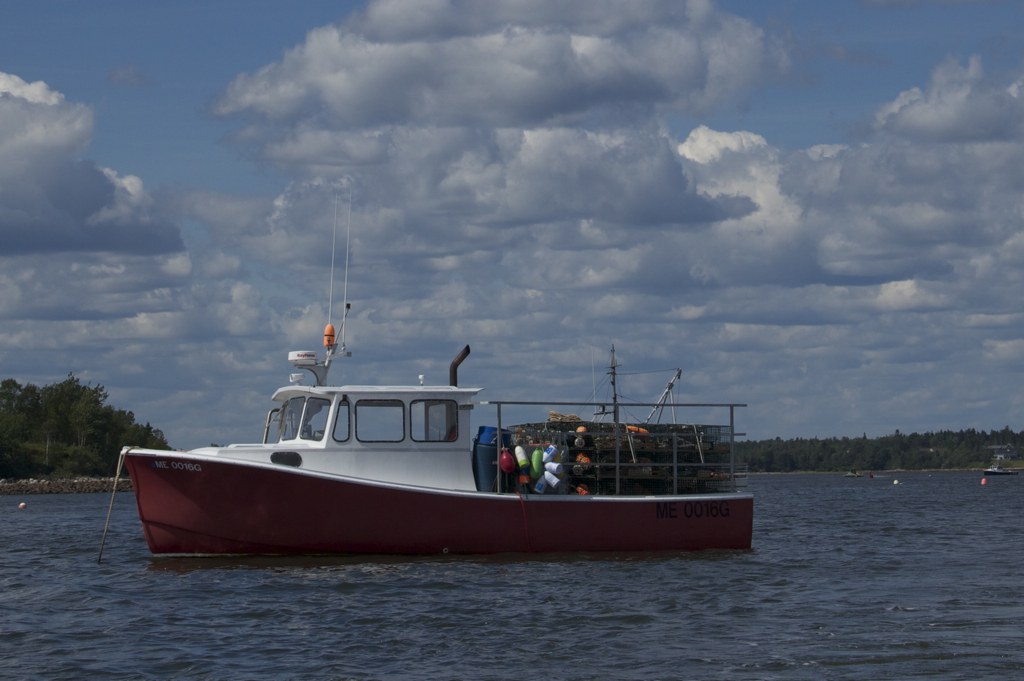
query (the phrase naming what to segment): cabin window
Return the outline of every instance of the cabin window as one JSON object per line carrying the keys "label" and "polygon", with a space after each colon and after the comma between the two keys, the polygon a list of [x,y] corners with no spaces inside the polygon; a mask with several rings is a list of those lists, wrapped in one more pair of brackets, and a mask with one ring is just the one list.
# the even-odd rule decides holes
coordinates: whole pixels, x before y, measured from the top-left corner
{"label": "cabin window", "polygon": [[339,442],[343,442],[348,440],[350,436],[349,405],[349,401],[340,401],[338,407],[337,414],[333,431],[333,439]]}
{"label": "cabin window", "polygon": [[356,436],[359,441],[366,442],[396,442],[404,440],[404,406],[401,400],[379,399],[357,400],[355,411],[355,420]]}
{"label": "cabin window", "polygon": [[450,400],[414,400],[411,404],[411,435],[413,440],[423,442],[455,441],[458,436],[458,415],[457,402]]}
{"label": "cabin window", "polygon": [[305,401],[305,397],[295,397],[288,400],[281,412],[278,441],[290,440],[298,437],[300,422]]}
{"label": "cabin window", "polygon": [[300,431],[302,439],[313,440],[318,441],[322,440],[326,430],[331,401],[327,399],[319,398],[309,398],[307,401]]}

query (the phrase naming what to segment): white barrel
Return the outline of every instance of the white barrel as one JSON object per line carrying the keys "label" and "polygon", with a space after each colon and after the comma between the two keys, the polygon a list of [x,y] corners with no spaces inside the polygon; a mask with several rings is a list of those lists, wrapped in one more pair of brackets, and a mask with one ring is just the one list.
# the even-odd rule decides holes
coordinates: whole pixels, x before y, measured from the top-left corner
{"label": "white barrel", "polygon": [[550,462],[545,464],[545,470],[552,473],[557,477],[561,477],[563,473],[563,465],[560,463]]}
{"label": "white barrel", "polygon": [[558,477],[550,471],[545,471],[542,479],[545,480],[550,488],[553,489],[558,485],[560,481]]}
{"label": "white barrel", "polygon": [[534,487],[535,493],[540,494],[544,494],[548,490],[549,484],[543,475],[538,480]]}
{"label": "white barrel", "polygon": [[544,463],[548,463],[554,460],[559,453],[558,449],[553,443],[545,449],[543,459]]}

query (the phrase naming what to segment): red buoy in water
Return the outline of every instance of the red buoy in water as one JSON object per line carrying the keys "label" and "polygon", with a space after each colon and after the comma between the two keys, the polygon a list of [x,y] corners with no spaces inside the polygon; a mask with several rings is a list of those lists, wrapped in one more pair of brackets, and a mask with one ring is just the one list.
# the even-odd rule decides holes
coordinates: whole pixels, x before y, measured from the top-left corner
{"label": "red buoy in water", "polygon": [[987,485],[987,479],[983,477],[981,481],[981,485]]}

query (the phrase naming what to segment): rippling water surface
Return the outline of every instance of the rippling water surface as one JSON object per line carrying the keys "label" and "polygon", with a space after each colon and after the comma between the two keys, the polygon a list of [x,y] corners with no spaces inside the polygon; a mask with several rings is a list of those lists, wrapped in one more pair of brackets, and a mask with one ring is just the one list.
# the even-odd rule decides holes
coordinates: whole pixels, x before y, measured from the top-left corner
{"label": "rippling water surface", "polygon": [[96,561],[109,496],[97,494],[0,497],[0,678],[71,678],[606,679],[793,679],[1012,678],[1024,668],[1024,601],[1018,588],[1024,559],[1024,476],[992,478],[982,487],[980,473],[947,472],[854,479],[833,475],[752,476],[749,489],[755,494],[754,549],[742,552],[712,551],[689,554],[574,555],[529,557],[155,559],[145,546],[131,493],[117,495],[102,565]]}

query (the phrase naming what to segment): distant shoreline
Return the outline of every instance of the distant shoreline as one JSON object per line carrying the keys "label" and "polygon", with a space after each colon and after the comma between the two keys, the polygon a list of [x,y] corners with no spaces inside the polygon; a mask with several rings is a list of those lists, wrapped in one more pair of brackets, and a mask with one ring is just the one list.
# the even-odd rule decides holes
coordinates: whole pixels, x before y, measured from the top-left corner
{"label": "distant shoreline", "polygon": [[[41,494],[98,493],[110,493],[113,488],[114,478],[90,478],[86,479],[54,480],[40,480],[36,479],[22,480],[0,480],[0,496],[7,496]],[[130,479],[126,476],[120,478],[117,483],[117,492],[133,492],[133,487]]]}
{"label": "distant shoreline", "polygon": [[[89,479],[59,480],[41,480],[37,479],[21,480],[0,480],[0,496],[43,494],[90,493],[111,493],[114,478],[91,478]],[[968,468],[964,469],[897,469],[874,472],[877,477],[898,474],[924,472],[985,472],[985,468]],[[810,474],[821,475],[844,475],[843,471],[763,471],[761,472],[748,472],[749,476]],[[127,476],[118,479],[117,492],[134,492],[131,480]],[[1017,468],[1006,468],[1006,470],[1024,472],[1024,466]],[[860,473],[865,479],[870,471],[864,471]]]}

